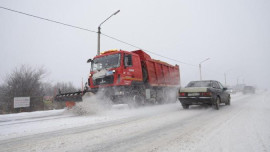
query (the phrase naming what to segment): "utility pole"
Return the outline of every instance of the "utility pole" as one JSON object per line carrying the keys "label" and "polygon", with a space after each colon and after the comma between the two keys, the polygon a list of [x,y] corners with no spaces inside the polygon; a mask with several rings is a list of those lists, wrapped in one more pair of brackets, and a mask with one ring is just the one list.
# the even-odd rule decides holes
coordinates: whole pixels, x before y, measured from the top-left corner
{"label": "utility pole", "polygon": [[97,51],[97,55],[100,55],[100,40],[101,30],[100,32],[101,28],[99,25],[98,30],[98,40]]}

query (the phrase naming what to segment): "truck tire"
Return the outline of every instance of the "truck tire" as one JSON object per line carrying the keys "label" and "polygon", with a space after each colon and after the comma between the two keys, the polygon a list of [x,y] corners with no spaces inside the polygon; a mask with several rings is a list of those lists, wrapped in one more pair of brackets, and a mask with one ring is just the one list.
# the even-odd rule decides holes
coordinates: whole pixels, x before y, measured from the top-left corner
{"label": "truck tire", "polygon": [[136,108],[143,105],[144,103],[144,98],[140,95],[134,94],[136,95],[134,95],[130,98],[130,102],[128,103],[129,107],[134,108]]}
{"label": "truck tire", "polygon": [[164,104],[164,98],[157,98],[157,103],[160,104]]}
{"label": "truck tire", "polygon": [[169,99],[170,98],[166,95],[163,95],[163,96],[159,102],[157,103],[162,104],[168,103]]}
{"label": "truck tire", "polygon": [[183,109],[189,109],[189,105],[187,104],[182,104]]}
{"label": "truck tire", "polygon": [[143,82],[146,83],[147,81],[148,74],[146,69],[145,68],[144,66],[142,69],[143,78]]}
{"label": "truck tire", "polygon": [[214,105],[214,108],[217,110],[219,110],[220,106],[220,97],[218,97],[217,96],[216,101]]}
{"label": "truck tire", "polygon": [[159,89],[161,90],[157,90],[156,101],[158,104],[163,104],[167,102],[167,100],[168,100],[164,89]]}

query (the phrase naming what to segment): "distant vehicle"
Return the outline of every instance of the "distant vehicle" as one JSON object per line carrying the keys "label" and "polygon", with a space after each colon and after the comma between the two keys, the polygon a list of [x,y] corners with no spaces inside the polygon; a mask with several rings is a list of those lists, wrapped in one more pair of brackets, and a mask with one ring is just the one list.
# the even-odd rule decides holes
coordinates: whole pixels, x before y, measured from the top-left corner
{"label": "distant vehicle", "polygon": [[254,94],[255,94],[255,88],[252,86],[245,86],[243,89],[243,94],[249,94],[247,93]]}
{"label": "distant vehicle", "polygon": [[192,81],[184,88],[180,89],[179,94],[179,98],[178,98],[184,109],[188,109],[190,105],[201,105],[203,104],[212,105],[212,107],[218,110],[219,110],[220,105],[221,103],[225,103],[225,105],[230,105],[230,95],[226,90],[228,89],[219,82],[214,80],[208,80],[206,81]]}

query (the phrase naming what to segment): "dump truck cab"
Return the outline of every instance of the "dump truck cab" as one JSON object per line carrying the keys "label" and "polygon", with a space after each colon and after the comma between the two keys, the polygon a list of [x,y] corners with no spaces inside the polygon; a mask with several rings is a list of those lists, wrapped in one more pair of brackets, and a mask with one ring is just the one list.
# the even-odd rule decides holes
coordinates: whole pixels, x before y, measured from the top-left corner
{"label": "dump truck cab", "polygon": [[[88,80],[88,84],[90,88],[93,92],[97,92],[100,89],[107,89],[107,94],[112,94],[117,95],[121,92],[125,93],[122,91],[127,89],[125,88],[130,86],[138,84],[142,84],[143,80],[140,56],[136,54],[131,52],[120,50],[110,50],[104,52],[97,56],[92,60],[91,61],[91,65],[90,74]],[[110,91],[108,90],[113,90],[114,91]]]}

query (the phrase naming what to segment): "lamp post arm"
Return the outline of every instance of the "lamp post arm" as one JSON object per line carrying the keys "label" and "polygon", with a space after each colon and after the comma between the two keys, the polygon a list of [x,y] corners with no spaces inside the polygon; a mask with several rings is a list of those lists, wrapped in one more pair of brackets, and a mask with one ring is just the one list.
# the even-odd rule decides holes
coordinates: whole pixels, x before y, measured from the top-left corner
{"label": "lamp post arm", "polygon": [[200,64],[210,59],[211,58],[208,58],[200,62]]}
{"label": "lamp post arm", "polygon": [[199,67],[200,75],[200,80],[202,80],[202,75],[201,68],[201,64],[206,61],[210,59],[211,58],[208,58],[204,60],[199,63]]}
{"label": "lamp post arm", "polygon": [[114,15],[115,15],[121,11],[119,10],[117,11],[110,16],[99,25],[100,28],[101,26],[101,25],[109,19]]}

